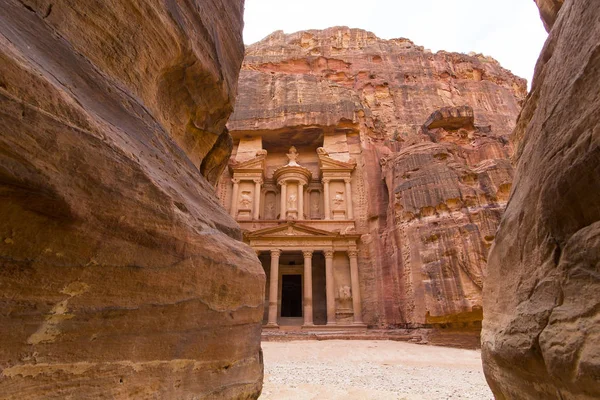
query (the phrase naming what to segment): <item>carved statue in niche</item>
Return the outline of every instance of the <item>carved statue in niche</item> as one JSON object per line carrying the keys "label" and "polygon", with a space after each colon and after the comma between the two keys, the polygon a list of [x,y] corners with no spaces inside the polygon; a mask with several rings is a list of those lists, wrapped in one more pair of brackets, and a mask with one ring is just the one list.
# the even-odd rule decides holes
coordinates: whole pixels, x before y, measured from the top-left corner
{"label": "carved statue in niche", "polygon": [[287,165],[290,166],[299,166],[298,162],[297,164],[297,159],[299,156],[299,155],[295,147],[293,146],[291,146],[287,155],[289,161]]}
{"label": "carved statue in niche", "polygon": [[297,199],[296,194],[292,193],[289,197],[288,200],[288,210],[295,210],[297,207]]}
{"label": "carved statue in niche", "polygon": [[242,191],[242,193],[239,201],[240,207],[240,209],[249,209],[252,203],[251,192],[249,191]]}
{"label": "carved statue in niche", "polygon": [[351,289],[349,286],[346,285],[344,286],[339,287],[338,291],[340,300],[348,300],[352,298]]}
{"label": "carved statue in niche", "polygon": [[271,200],[269,200],[266,205],[266,218],[269,219],[275,219],[275,205],[273,201]]}
{"label": "carved statue in niche", "polygon": [[312,202],[311,205],[311,209],[314,215],[318,215],[318,214],[320,210],[318,199],[319,198],[314,197]]}
{"label": "carved statue in niche", "polygon": [[334,205],[334,209],[343,209],[344,197],[343,198],[344,192],[342,191],[336,191],[336,194],[333,200]]}

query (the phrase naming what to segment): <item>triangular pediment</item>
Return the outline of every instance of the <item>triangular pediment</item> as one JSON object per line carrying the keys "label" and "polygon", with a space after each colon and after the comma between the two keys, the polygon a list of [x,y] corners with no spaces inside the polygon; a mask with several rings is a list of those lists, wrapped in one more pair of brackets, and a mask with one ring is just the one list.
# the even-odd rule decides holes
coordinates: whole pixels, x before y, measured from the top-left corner
{"label": "triangular pediment", "polygon": [[241,162],[230,162],[230,167],[233,172],[253,172],[264,171],[265,167],[266,154],[261,154],[249,160]]}
{"label": "triangular pediment", "polygon": [[296,223],[292,221],[274,227],[266,228],[248,233],[247,238],[272,237],[319,237],[328,238],[339,237],[338,233],[318,229],[301,224]]}
{"label": "triangular pediment", "polygon": [[326,170],[345,171],[350,172],[355,169],[356,164],[351,162],[345,162],[338,160],[332,158],[327,155],[319,154],[319,166],[321,170]]}

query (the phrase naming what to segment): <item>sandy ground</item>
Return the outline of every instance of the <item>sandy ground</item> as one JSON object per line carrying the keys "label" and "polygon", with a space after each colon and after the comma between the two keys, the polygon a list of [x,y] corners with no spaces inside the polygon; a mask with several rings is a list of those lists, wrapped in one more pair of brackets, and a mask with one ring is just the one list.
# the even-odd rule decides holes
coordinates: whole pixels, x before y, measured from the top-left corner
{"label": "sandy ground", "polygon": [[265,373],[264,387],[260,400],[291,399],[297,400],[386,399],[494,399],[487,385],[481,368],[481,356],[479,351],[448,348],[389,341],[358,341],[330,340],[324,341],[263,342]]}

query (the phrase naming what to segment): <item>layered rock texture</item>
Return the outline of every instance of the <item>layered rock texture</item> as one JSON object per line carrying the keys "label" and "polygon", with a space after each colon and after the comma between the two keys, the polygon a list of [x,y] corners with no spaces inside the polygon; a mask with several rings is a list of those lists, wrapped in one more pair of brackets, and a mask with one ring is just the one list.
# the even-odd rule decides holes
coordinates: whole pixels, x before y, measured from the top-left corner
{"label": "layered rock texture", "polygon": [[235,222],[220,208],[210,183],[225,165],[231,150],[231,139],[224,128],[233,104],[243,52],[241,36],[243,1],[108,1],[100,2],[28,0],[2,0],[0,19],[0,388],[1,398],[93,398],[257,398],[262,384],[260,337],[265,278],[255,253],[239,241],[241,234]]}
{"label": "layered rock texture", "polygon": [[482,336],[482,353],[486,377],[497,399],[546,398],[569,399],[596,399],[600,397],[600,247],[600,88],[600,3],[592,0],[565,1],[558,14],[554,13],[548,21],[555,20],[536,67],[532,88],[518,121],[515,136],[518,145],[516,174],[509,202],[490,255],[484,287],[484,322]]}
{"label": "layered rock texture", "polygon": [[[406,39],[383,40],[364,30],[336,27],[327,30],[300,32],[288,35],[276,32],[247,48],[240,78],[237,105],[227,127],[235,138],[262,137],[263,148],[285,154],[290,145],[298,146],[302,155],[319,146],[332,158],[345,162],[357,162],[351,183],[356,231],[360,236],[358,259],[364,321],[371,326],[389,327],[457,323],[461,325],[482,321],[482,276],[488,253],[511,187],[513,171],[509,159],[513,151],[509,138],[526,92],[525,81],[513,75],[490,57],[442,52],[432,53]],[[229,184],[225,175],[222,186]]]}

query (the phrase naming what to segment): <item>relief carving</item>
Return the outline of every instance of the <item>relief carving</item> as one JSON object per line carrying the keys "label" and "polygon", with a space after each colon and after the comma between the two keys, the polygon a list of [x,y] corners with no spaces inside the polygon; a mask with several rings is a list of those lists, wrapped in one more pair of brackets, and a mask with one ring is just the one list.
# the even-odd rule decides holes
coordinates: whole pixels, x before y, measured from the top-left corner
{"label": "relief carving", "polygon": [[338,291],[340,300],[348,300],[352,298],[351,289],[349,286],[346,285],[344,286],[339,287]]}
{"label": "relief carving", "polygon": [[335,209],[339,210],[344,209],[344,192],[342,191],[336,191],[336,194],[333,200],[334,205],[334,209]]}
{"label": "relief carving", "polygon": [[316,217],[317,216],[319,215],[320,207],[319,208],[319,203],[317,198],[313,198],[313,200],[311,204],[312,215]]}
{"label": "relief carving", "polygon": [[296,194],[291,194],[288,199],[288,210],[296,210],[297,206],[297,199]]}
{"label": "relief carving", "polygon": [[266,218],[269,219],[275,219],[275,205],[273,201],[274,200],[269,200],[266,205]]}
{"label": "relief carving", "polygon": [[289,149],[289,154],[288,152],[287,156],[289,160],[288,165],[291,166],[299,166],[298,162],[297,164],[297,159],[299,155],[295,147],[293,146]]}
{"label": "relief carving", "polygon": [[252,200],[250,191],[243,191],[240,198],[239,202],[240,206],[240,209],[247,209],[251,208]]}

